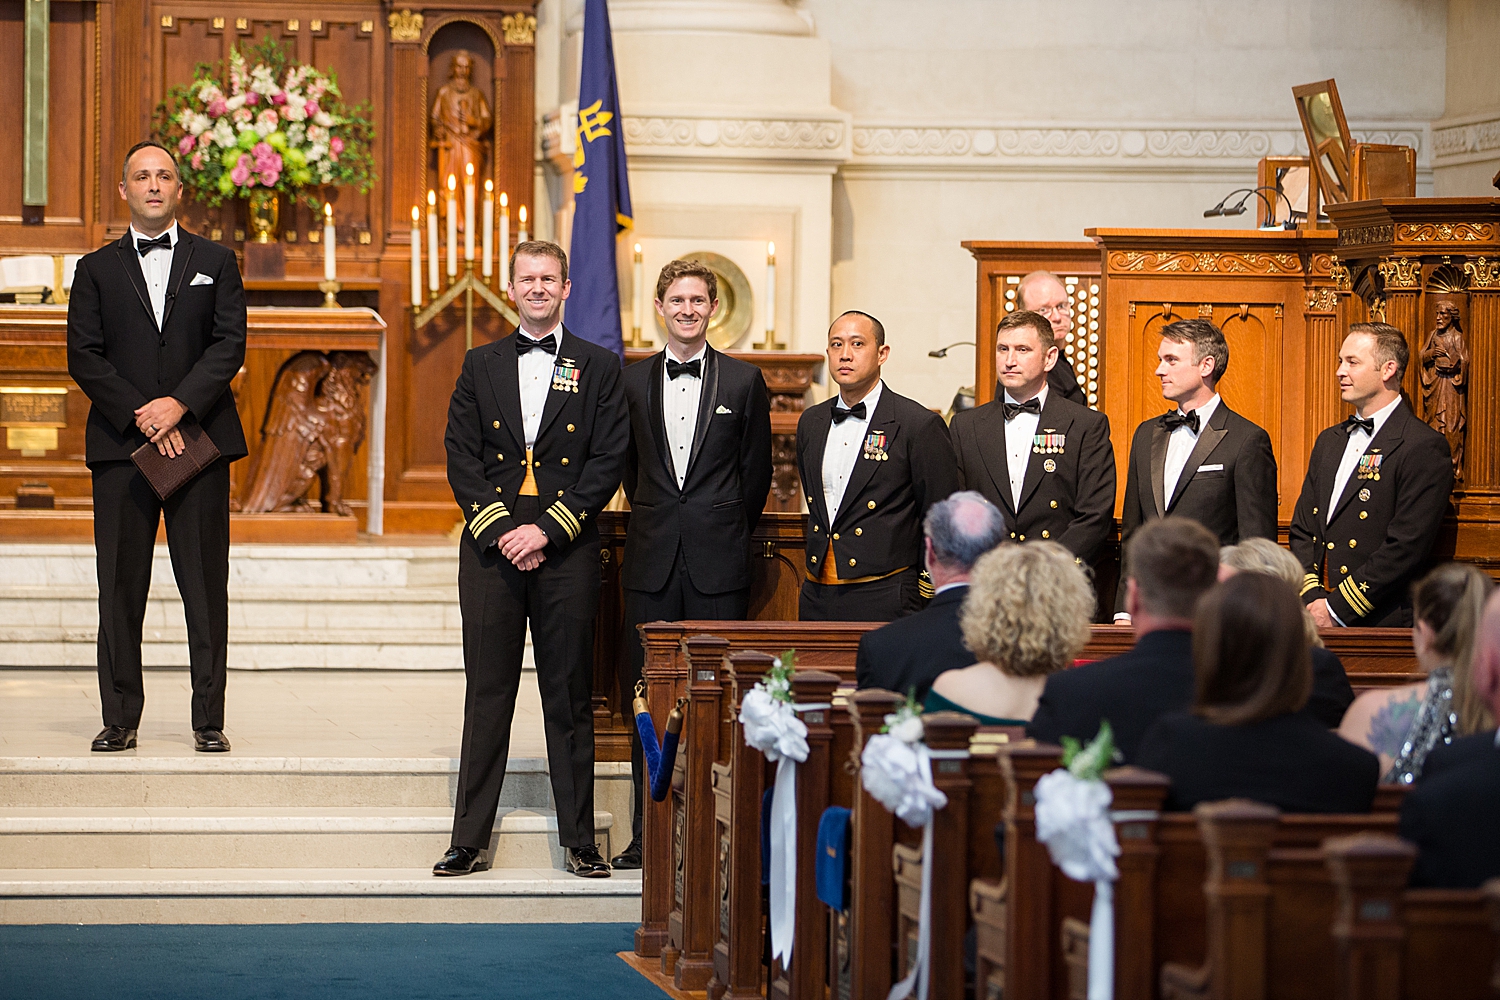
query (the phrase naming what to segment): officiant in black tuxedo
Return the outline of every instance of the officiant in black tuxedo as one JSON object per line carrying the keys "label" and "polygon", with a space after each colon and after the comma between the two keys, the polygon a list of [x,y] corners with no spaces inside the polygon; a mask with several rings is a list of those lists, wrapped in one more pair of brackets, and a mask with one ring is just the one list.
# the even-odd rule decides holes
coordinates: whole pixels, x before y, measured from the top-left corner
{"label": "officiant in black tuxedo", "polygon": [[[1143,523],[1171,515],[1186,517],[1207,527],[1224,547],[1254,536],[1277,541],[1277,468],[1268,432],[1230,409],[1217,390],[1229,364],[1229,349],[1221,330],[1208,320],[1195,318],[1172,322],[1162,328],[1156,372],[1165,398],[1175,409],[1141,423],[1133,435],[1127,469],[1122,526],[1122,546]],[[1117,622],[1129,622],[1125,609],[1125,587],[1119,587],[1114,615]]]}
{"label": "officiant in black tuxedo", "polygon": [[[69,373],[92,402],[86,428],[86,460],[92,474],[94,527],[99,588],[98,667],[104,728],[91,745],[94,751],[121,751],[135,747],[144,701],[141,642],[158,523],[164,513],[172,565],[186,614],[192,690],[191,719],[198,751],[221,752],[231,749],[223,734],[228,625],[229,463],[248,454],[230,383],[244,363],[247,318],[242,283],[233,251],[184,231],[174,218],[183,189],[175,160],[167,149],[150,141],[136,144],[126,156],[119,192],[131,212],[131,224],[123,238],[83,257],[77,265],[68,308],[67,347]],[[162,502],[131,460],[131,453],[149,441],[164,455],[175,458],[185,449],[181,427],[197,423],[222,456]]]}
{"label": "officiant in black tuxedo", "polygon": [[[624,472],[624,488],[631,510],[622,569],[625,620],[626,670],[621,679],[621,694],[628,700],[643,669],[644,652],[636,626],[654,620],[743,620],[747,615],[750,590],[750,535],[762,515],[772,476],[769,394],[760,368],[716,351],[707,342],[709,323],[719,305],[717,278],[711,269],[696,261],[674,260],[662,269],[655,289],[655,308],[665,321],[666,350],[626,368],[623,379],[632,435]],[[639,739],[632,728],[632,776],[635,794],[631,844],[611,861],[618,868],[640,868],[644,767]]]}

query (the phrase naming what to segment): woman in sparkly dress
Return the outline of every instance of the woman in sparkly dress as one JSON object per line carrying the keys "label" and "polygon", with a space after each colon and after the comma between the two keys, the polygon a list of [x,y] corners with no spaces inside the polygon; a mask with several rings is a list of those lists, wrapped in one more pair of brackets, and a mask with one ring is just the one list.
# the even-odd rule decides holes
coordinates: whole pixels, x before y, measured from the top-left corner
{"label": "woman in sparkly dress", "polygon": [[1411,635],[1419,667],[1427,676],[1427,680],[1395,688],[1365,692],[1352,703],[1338,731],[1343,737],[1380,755],[1384,783],[1412,784],[1419,780],[1425,759],[1433,747],[1495,724],[1487,708],[1471,689],[1470,672],[1477,628],[1485,602],[1493,586],[1488,576],[1473,567],[1449,563],[1432,571],[1413,587],[1414,624]]}

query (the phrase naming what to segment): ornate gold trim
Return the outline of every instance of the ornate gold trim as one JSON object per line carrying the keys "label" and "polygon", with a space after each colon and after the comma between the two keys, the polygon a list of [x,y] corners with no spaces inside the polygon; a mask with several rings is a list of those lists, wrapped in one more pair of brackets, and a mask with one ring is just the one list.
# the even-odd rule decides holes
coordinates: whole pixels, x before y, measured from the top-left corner
{"label": "ornate gold trim", "polygon": [[1305,289],[1305,308],[1307,312],[1331,313],[1336,311],[1337,297],[1337,290],[1331,286],[1318,286]]}
{"label": "ornate gold trim", "polygon": [[506,45],[533,45],[537,20],[535,16],[524,13],[506,14],[501,21],[501,26],[504,33],[504,37]]}
{"label": "ornate gold trim", "polygon": [[1109,254],[1109,269],[1118,272],[1250,273],[1274,275],[1303,273],[1301,260],[1297,254],[1286,253],[1270,254],[1259,253],[1165,252],[1120,251]]}
{"label": "ornate gold trim", "polygon": [[1387,289],[1414,289],[1420,286],[1421,272],[1421,263],[1419,259],[1404,257],[1389,257],[1379,260],[1378,269]]}
{"label": "ornate gold trim", "polygon": [[1500,286],[1500,260],[1491,260],[1485,257],[1479,257],[1472,260],[1466,261],[1463,268],[1464,272],[1469,277],[1471,288],[1491,288]]}
{"label": "ornate gold trim", "polygon": [[394,11],[388,15],[388,25],[391,41],[399,43],[409,43],[418,41],[421,36],[424,23],[424,16],[420,13],[414,13],[409,9],[404,9],[398,12]]}
{"label": "ornate gold trim", "polygon": [[1348,267],[1335,255],[1331,260],[1329,272],[1335,291],[1349,291],[1351,287],[1351,278]]}
{"label": "ornate gold trim", "polygon": [[1397,238],[1404,241],[1421,242],[1469,242],[1495,239],[1495,226],[1489,223],[1422,223],[1420,224],[1401,224],[1397,230]]}
{"label": "ornate gold trim", "polygon": [[1350,246],[1358,246],[1393,242],[1394,228],[1389,224],[1378,225],[1340,229],[1338,235],[1338,243],[1339,247]]}

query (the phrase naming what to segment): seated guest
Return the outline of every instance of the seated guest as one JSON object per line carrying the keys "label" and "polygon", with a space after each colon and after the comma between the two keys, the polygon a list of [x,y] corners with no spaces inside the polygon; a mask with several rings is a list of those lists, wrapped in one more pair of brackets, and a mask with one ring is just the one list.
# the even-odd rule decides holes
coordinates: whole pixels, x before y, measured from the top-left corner
{"label": "seated guest", "polygon": [[[1313,688],[1306,710],[1330,728],[1337,728],[1355,697],[1339,658],[1324,647],[1316,625],[1304,606],[1303,624],[1311,649],[1313,672]],[[1271,540],[1259,537],[1246,539],[1238,544],[1221,548],[1219,577],[1221,581],[1238,572],[1257,572],[1283,579],[1295,588],[1302,585],[1302,569],[1295,556]]]}
{"label": "seated guest", "polygon": [[934,678],[945,671],[974,664],[974,657],[964,645],[959,622],[959,611],[969,590],[970,573],[978,559],[1001,542],[1006,530],[1001,512],[975,491],[960,491],[930,507],[924,520],[925,550],[924,560],[935,591],[926,608],[861,636],[856,661],[857,686],[861,689],[878,688],[905,694],[913,691],[917,701],[925,698]]}
{"label": "seated guest", "polygon": [[[1418,845],[1418,855],[1412,874],[1412,885],[1453,888],[1473,888],[1500,875],[1500,770],[1500,735],[1494,728],[1456,739],[1451,745],[1435,748],[1427,761],[1421,781],[1402,803],[1400,835]],[[1472,662],[1471,688],[1476,700],[1487,706],[1492,721],[1500,715],[1500,594],[1493,594],[1486,605]]]}
{"label": "seated guest", "polygon": [[1085,741],[1094,737],[1106,717],[1112,725],[1115,743],[1126,763],[1133,763],[1139,741],[1151,724],[1165,712],[1188,708],[1193,697],[1192,626],[1195,605],[1200,596],[1215,584],[1218,567],[1219,539],[1201,525],[1185,518],[1171,516],[1146,523],[1133,534],[1127,546],[1126,603],[1136,640],[1133,650],[1114,657],[1049,676],[1026,735],[1040,741],[1057,744],[1065,734]]}
{"label": "seated guest", "polygon": [[1421,778],[1425,760],[1434,748],[1493,725],[1486,708],[1472,690],[1471,665],[1479,620],[1493,585],[1486,574],[1468,565],[1448,564],[1431,571],[1412,588],[1413,615],[1412,640],[1419,669],[1428,676],[1424,682],[1365,692],[1353,703],[1339,729],[1341,736],[1380,755],[1384,781],[1411,785]]}
{"label": "seated guest", "polygon": [[1257,573],[1240,573],[1206,593],[1197,606],[1192,640],[1196,687],[1192,711],[1164,714],[1144,736],[1133,764],[1165,774],[1173,782],[1163,808],[1185,812],[1201,802],[1246,797],[1295,813],[1369,812],[1380,772],[1375,755],[1345,741],[1302,710],[1312,689],[1311,661],[1296,590],[1281,579]]}
{"label": "seated guest", "polygon": [[1000,546],[979,559],[973,571],[971,590],[962,607],[961,622],[964,642],[980,661],[969,666],[944,672],[937,677],[923,704],[927,711],[960,711],[976,717],[982,725],[1023,725],[1032,717],[1047,676],[1070,666],[1091,635],[1089,623],[1095,607],[1094,593],[1085,573],[1068,550],[1050,541]]}

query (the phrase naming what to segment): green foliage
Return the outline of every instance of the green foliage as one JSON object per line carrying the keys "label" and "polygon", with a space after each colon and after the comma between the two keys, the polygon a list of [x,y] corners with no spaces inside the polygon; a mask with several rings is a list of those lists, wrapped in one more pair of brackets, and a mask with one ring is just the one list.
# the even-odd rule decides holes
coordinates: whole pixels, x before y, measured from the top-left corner
{"label": "green foliage", "polygon": [[1064,749],[1062,764],[1076,777],[1082,780],[1101,780],[1102,773],[1113,765],[1117,755],[1111,726],[1107,720],[1102,720],[1099,732],[1087,745],[1081,745],[1075,737],[1063,736],[1060,742]]}

